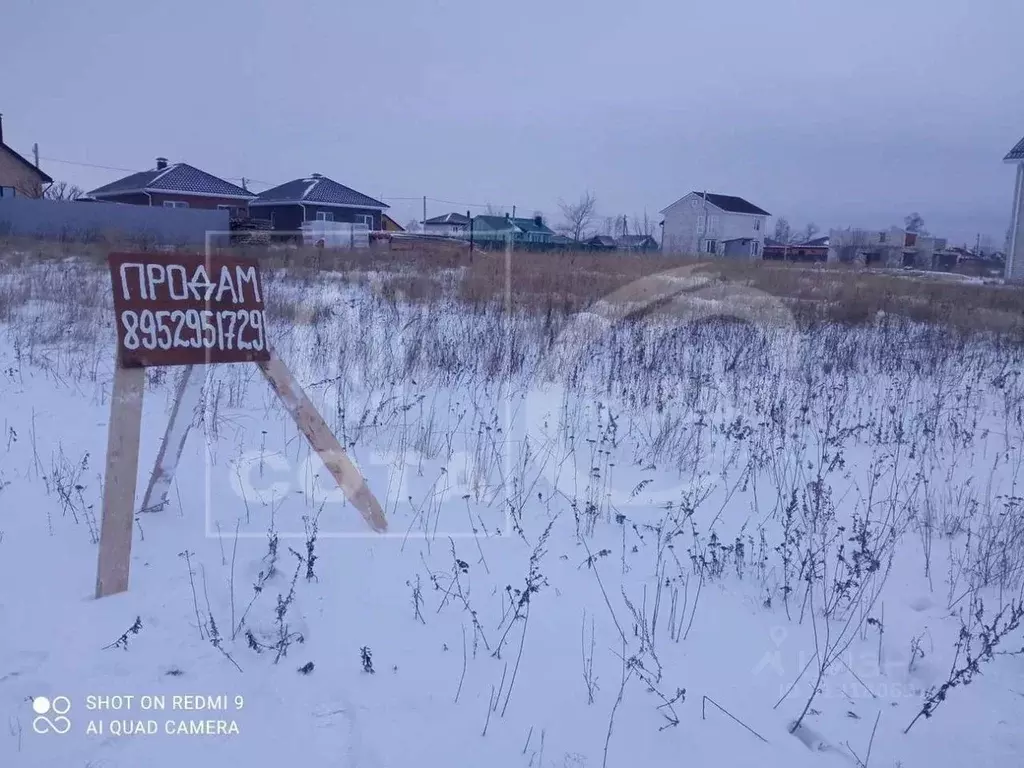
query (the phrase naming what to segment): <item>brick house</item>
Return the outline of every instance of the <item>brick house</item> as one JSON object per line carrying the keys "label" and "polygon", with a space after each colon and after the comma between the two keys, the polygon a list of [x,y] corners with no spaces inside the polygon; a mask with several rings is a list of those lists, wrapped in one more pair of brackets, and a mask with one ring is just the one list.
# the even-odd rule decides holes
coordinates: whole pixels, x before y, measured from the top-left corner
{"label": "brick house", "polygon": [[257,196],[241,187],[185,163],[169,164],[165,157],[156,158],[156,167],[151,170],[135,173],[91,191],[87,196],[95,200],[137,205],[179,208],[219,209],[229,211],[230,217],[242,217],[247,215],[249,202]]}
{"label": "brick house", "polygon": [[693,191],[685,195],[660,212],[664,216],[662,242],[662,250],[671,253],[694,254],[712,254],[745,259],[761,259],[768,212],[738,196]]}
{"label": "brick house", "polygon": [[4,143],[3,136],[2,115],[0,115],[0,197],[24,197],[39,198],[43,196],[45,186],[52,183],[53,179],[10,147]]}

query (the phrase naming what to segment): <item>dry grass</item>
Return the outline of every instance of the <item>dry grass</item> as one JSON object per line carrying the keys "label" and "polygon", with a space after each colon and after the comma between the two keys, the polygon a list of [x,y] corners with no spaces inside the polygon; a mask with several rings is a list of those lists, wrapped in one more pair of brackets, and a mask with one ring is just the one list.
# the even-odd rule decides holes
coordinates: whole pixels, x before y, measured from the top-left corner
{"label": "dry grass", "polygon": [[[830,322],[856,326],[875,322],[882,315],[893,315],[969,333],[992,332],[1024,339],[1024,288],[994,283],[971,282],[938,273],[933,276],[840,265],[732,261],[660,254],[646,255],[582,252],[555,253],[513,252],[509,261],[504,252],[474,252],[448,244],[390,249],[386,246],[357,251],[337,251],[308,248],[261,247],[235,248],[230,251],[259,258],[265,270],[281,270],[287,277],[315,281],[325,273],[335,273],[343,282],[374,283],[386,297],[430,304],[452,298],[476,307],[509,301],[515,312],[558,314],[575,312],[643,278],[685,266],[723,287],[742,286],[781,300],[804,328]],[[130,243],[79,244],[30,239],[0,241],[0,277],[27,265],[53,263],[72,256],[100,265],[110,251],[135,249]],[[20,290],[16,282],[0,280],[0,317],[29,297],[12,295]]]}

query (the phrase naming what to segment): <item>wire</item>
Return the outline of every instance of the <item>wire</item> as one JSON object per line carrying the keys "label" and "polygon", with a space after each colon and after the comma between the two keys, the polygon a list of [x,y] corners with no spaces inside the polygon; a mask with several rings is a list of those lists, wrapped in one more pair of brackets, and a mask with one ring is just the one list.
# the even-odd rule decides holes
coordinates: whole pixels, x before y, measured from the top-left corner
{"label": "wire", "polygon": [[48,157],[40,157],[41,160],[45,160],[49,162],[54,162],[79,166],[122,172],[137,173],[138,169],[123,168],[104,165],[80,162]]}
{"label": "wire", "polygon": [[492,203],[477,203],[459,202],[427,197],[428,200],[445,204],[482,208],[494,207],[499,208],[509,208],[514,206],[504,205],[496,205]]}
{"label": "wire", "polygon": [[[40,160],[83,167],[93,168],[128,173],[139,173],[144,171],[142,169],[121,167],[77,161],[51,157],[40,157]],[[241,177],[221,176],[224,180],[250,182],[269,187],[276,186],[270,182],[265,181],[248,177]]]}

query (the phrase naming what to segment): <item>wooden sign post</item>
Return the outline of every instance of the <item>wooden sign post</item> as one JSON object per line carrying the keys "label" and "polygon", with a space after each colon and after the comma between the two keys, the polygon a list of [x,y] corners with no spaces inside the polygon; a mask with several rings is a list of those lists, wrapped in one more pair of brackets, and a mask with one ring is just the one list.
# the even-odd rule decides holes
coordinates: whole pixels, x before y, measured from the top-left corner
{"label": "wooden sign post", "polygon": [[220,256],[114,253],[109,256],[118,342],[111,406],[96,589],[96,598],[127,591],[135,505],[145,368],[153,366],[184,366],[164,438],[144,497],[143,510],[162,508],[191,424],[199,390],[193,367],[207,363],[256,363],[288,412],[348,498],[375,532],[388,530],[382,508],[318,411],[269,344],[264,309],[265,293],[257,262],[232,255]]}

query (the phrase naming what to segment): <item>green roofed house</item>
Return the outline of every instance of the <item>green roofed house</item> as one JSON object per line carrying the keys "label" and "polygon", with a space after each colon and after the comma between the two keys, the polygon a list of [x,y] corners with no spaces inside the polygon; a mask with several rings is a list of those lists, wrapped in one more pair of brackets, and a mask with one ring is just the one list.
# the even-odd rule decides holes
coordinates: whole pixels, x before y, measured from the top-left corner
{"label": "green roofed house", "polygon": [[480,244],[503,244],[511,239],[514,245],[550,245],[555,234],[544,222],[542,215],[529,218],[513,218],[507,214],[503,216],[491,215],[479,215],[473,218],[473,240]]}

